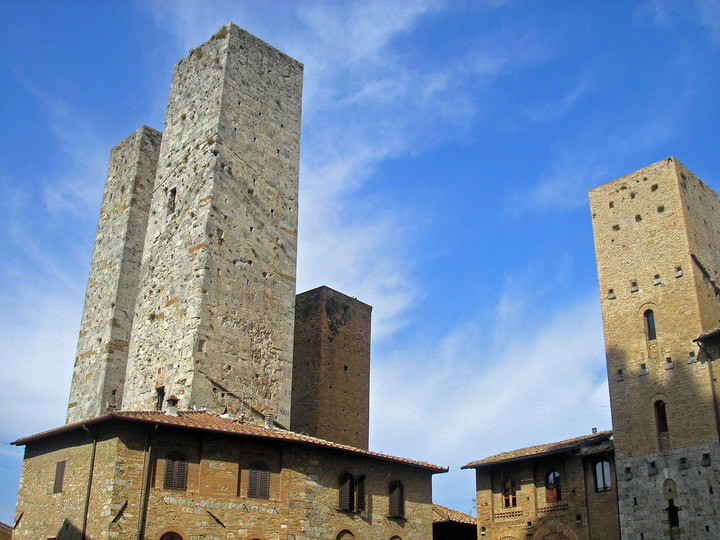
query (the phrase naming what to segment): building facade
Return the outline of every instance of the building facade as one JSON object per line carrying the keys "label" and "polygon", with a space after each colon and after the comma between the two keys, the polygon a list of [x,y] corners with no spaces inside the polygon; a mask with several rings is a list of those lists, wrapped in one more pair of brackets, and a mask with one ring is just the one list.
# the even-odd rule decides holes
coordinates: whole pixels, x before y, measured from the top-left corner
{"label": "building facade", "polygon": [[493,540],[585,540],[596,539],[615,540],[620,539],[612,432],[607,431],[555,443],[540,445],[507,452],[472,462],[462,468],[475,470],[476,482],[478,537]]}
{"label": "building facade", "polygon": [[431,476],[446,469],[425,463],[383,455],[282,430],[270,429],[203,412],[127,412],[113,413],[15,441],[26,447],[17,506],[18,520],[13,539],[62,538],[68,540],[88,538],[213,539],[331,539],[370,538],[426,540],[431,537],[433,518]]}
{"label": "building facade", "polygon": [[696,337],[720,322],[719,280],[720,268],[720,202],[716,194],[673,157],[669,158],[589,191],[598,270],[619,489],[619,512],[623,538],[716,538],[720,533],[720,508],[715,491],[720,487],[720,456],[715,389],[710,362],[700,360]]}

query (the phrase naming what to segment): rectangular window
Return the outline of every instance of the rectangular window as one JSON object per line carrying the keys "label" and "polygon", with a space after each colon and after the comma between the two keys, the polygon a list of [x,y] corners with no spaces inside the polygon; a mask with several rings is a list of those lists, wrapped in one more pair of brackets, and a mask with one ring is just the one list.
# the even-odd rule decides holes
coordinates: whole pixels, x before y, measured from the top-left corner
{"label": "rectangular window", "polygon": [[53,489],[53,493],[59,493],[63,491],[64,474],[65,470],[66,462],[64,459],[63,461],[57,462],[56,465],[54,481]]}

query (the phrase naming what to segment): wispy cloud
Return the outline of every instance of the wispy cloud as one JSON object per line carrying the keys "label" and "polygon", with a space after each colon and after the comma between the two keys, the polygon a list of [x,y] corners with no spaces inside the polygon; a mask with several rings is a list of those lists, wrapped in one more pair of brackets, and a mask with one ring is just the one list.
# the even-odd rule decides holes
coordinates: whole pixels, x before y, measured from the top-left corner
{"label": "wispy cloud", "polygon": [[549,313],[539,313],[516,293],[508,293],[497,307],[498,317],[495,324],[480,316],[453,329],[436,345],[419,344],[416,349],[398,351],[385,363],[374,367],[372,386],[372,444],[381,450],[388,449],[419,458],[431,456],[434,461],[455,466],[449,474],[436,477],[434,495],[439,500],[454,501],[457,509],[469,511],[472,504],[462,498],[473,492],[474,474],[457,470],[458,460],[467,462],[511,449],[545,442],[550,432],[559,439],[589,433],[592,427],[610,428],[609,400],[604,364],[601,323],[597,298],[592,297],[573,304],[561,305]]}

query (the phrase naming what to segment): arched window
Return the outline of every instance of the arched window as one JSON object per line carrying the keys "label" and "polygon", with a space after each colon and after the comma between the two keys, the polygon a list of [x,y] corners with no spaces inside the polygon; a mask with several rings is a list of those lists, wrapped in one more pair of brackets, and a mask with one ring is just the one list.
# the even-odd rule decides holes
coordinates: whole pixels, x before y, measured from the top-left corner
{"label": "arched window", "polygon": [[355,538],[355,536],[351,531],[347,530],[343,530],[336,536],[336,540],[349,540]]}
{"label": "arched window", "polygon": [[166,489],[170,489],[183,491],[186,490],[187,484],[188,461],[185,455],[179,452],[172,452],[167,455],[165,462],[165,470],[163,486]]}
{"label": "arched window", "polygon": [[558,471],[552,471],[547,474],[545,482],[546,492],[546,498],[547,502],[556,502],[561,500],[561,494],[560,475]]}
{"label": "arched window", "polygon": [[651,341],[656,339],[656,327],[655,325],[654,312],[649,309],[644,312],[644,317],[647,339]]}
{"label": "arched window", "polygon": [[515,483],[512,478],[508,477],[505,481],[503,487],[503,504],[504,508],[509,508],[516,507],[517,505],[516,491],[517,491]]}
{"label": "arched window", "polygon": [[340,510],[350,511],[354,509],[354,500],[355,488],[353,475],[345,471],[340,477],[339,482],[339,501],[338,506]]}
{"label": "arched window", "polygon": [[394,481],[389,484],[389,517],[400,518],[404,517],[404,503],[403,486],[401,481]]}
{"label": "arched window", "polygon": [[659,434],[666,433],[668,432],[668,427],[666,409],[666,405],[664,401],[659,400],[654,403],[655,417],[657,430]]}
{"label": "arched window", "polygon": [[611,489],[610,464],[608,460],[602,460],[595,463],[595,483],[596,491],[599,492],[609,491]]}
{"label": "arched window", "polygon": [[269,477],[270,475],[269,468],[263,461],[255,461],[250,466],[248,476],[248,497],[269,499]]}
{"label": "arched window", "polygon": [[163,534],[160,538],[160,540],[183,540],[181,535],[175,532],[168,532]]}

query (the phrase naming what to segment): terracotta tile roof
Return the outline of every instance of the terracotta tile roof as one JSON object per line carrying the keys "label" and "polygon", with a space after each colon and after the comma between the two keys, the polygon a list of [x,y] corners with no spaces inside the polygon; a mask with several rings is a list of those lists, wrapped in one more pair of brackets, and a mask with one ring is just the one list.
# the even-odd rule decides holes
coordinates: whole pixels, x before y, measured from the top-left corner
{"label": "terracotta tile roof", "polygon": [[355,454],[429,470],[434,474],[448,471],[447,467],[442,467],[421,461],[407,459],[361,449],[282,429],[271,429],[248,423],[241,423],[234,419],[202,411],[179,411],[177,416],[172,416],[160,411],[120,411],[69,424],[50,430],[16,440],[11,444],[24,445],[30,442],[81,428],[85,425],[97,424],[113,420],[120,420],[169,426],[215,433],[290,442],[337,450],[341,452]]}
{"label": "terracotta tile roof", "polygon": [[720,325],[716,325],[716,326],[710,329],[704,331],[696,338],[693,341],[697,342],[702,341],[716,337],[720,332]]}
{"label": "terracotta tile roof", "polygon": [[594,453],[612,451],[614,447],[612,430],[608,430],[589,435],[586,435],[562,441],[523,448],[501,453],[479,460],[468,463],[461,469],[477,468],[493,464],[532,458],[547,454],[568,453]]}
{"label": "terracotta tile roof", "polygon": [[433,523],[453,522],[476,525],[476,521],[474,517],[470,515],[436,504],[433,504]]}

